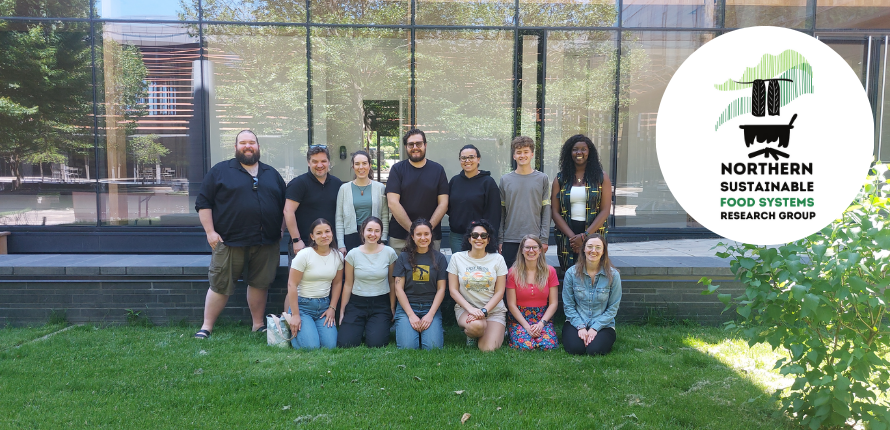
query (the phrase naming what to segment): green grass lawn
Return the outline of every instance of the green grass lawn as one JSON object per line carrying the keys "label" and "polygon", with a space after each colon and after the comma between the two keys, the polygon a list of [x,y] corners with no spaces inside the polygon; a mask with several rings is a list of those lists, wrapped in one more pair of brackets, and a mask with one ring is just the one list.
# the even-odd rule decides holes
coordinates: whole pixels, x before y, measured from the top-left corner
{"label": "green grass lawn", "polygon": [[[766,393],[791,383],[770,370],[777,356],[765,346],[752,347],[717,328],[619,326],[615,350],[606,357],[576,357],[559,350],[547,352],[517,352],[506,347],[489,354],[463,346],[464,337],[454,327],[448,330],[444,351],[400,351],[393,346],[375,350],[365,348],[307,352],[267,347],[264,335],[250,334],[245,326],[218,326],[210,340],[192,340],[193,327],[76,327],[43,340],[28,342],[62,327],[54,326],[26,329],[0,329],[0,428],[110,428],[119,429],[200,428],[229,429],[356,428],[656,428],[765,429],[792,428],[785,419],[775,416],[776,405]],[[471,415],[464,425],[460,421],[465,412]]]}

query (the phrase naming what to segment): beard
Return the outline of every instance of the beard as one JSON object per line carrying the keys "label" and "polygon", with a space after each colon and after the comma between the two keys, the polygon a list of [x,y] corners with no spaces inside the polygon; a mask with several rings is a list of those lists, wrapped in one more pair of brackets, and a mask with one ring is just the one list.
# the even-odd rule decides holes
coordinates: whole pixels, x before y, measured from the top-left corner
{"label": "beard", "polygon": [[260,152],[259,147],[252,155],[248,156],[241,152],[237,150],[235,152],[235,157],[240,163],[244,165],[251,166],[259,162],[260,158]]}
{"label": "beard", "polygon": [[422,151],[419,155],[415,155],[413,152],[409,152],[408,156],[410,161],[416,163],[424,160],[425,156],[425,151]]}

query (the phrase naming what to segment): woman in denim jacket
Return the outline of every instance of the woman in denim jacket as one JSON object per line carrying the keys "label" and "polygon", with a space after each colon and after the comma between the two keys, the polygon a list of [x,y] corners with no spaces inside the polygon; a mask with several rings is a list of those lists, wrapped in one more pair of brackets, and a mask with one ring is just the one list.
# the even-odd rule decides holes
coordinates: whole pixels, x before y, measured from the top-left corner
{"label": "woman in denim jacket", "polygon": [[587,237],[575,265],[566,271],[563,286],[563,295],[564,309],[567,320],[563,328],[563,344],[567,353],[574,354],[603,355],[610,352],[616,339],[615,327],[615,317],[618,310],[622,292],[619,272],[611,263],[608,257],[607,243],[601,235],[595,233]]}

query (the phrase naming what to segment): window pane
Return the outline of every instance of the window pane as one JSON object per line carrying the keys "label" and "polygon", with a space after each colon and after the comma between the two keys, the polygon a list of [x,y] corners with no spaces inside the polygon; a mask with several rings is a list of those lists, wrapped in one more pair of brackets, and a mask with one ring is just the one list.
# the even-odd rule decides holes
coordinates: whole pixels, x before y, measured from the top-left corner
{"label": "window pane", "polygon": [[[262,1],[242,0],[201,0],[203,9],[203,21],[251,22],[306,22],[305,1],[281,0],[266,0]],[[190,10],[196,10],[197,0],[192,0]],[[190,12],[189,16],[197,16]]]}
{"label": "window pane", "polygon": [[[185,20],[198,21],[198,6],[199,0],[157,0],[145,1],[123,0],[96,0],[96,5],[94,11],[97,17],[111,19],[152,19],[175,20]],[[208,1],[204,0],[205,12],[208,8]]]}
{"label": "window pane", "polygon": [[513,33],[509,31],[418,31],[416,52],[417,64],[417,127],[426,132],[428,141],[427,157],[443,165],[449,178],[460,172],[459,149],[467,144],[473,144],[479,148],[482,157],[480,169],[489,170],[495,180],[511,169],[510,147],[512,124],[512,95]]}
{"label": "window pane", "polygon": [[711,33],[685,32],[646,32],[642,33],[627,33],[622,42],[622,52],[635,52],[638,57],[635,61],[621,61],[621,80],[628,85],[623,87],[620,97],[617,179],[615,186],[616,194],[616,205],[614,211],[617,227],[653,227],[672,228],[701,227],[698,223],[688,216],[672,195],[662,175],[657,158],[655,143],[657,112],[665,89],[673,74],[692,52],[715,36]]}
{"label": "window pane", "polygon": [[876,55],[872,54],[872,61],[877,62],[878,67],[872,70],[877,70],[876,103],[875,109],[877,113],[876,118],[876,131],[875,156],[884,163],[890,163],[890,91],[886,87],[890,82],[890,77],[887,70],[888,60],[885,56],[887,47],[886,44],[888,39],[885,37],[876,37],[872,39],[873,45],[876,45]]}
{"label": "window pane", "polygon": [[807,0],[780,0],[776,1],[754,0],[726,0],[724,27],[729,28],[738,28],[754,26],[774,26],[799,29],[806,28],[807,14],[806,10]]}
{"label": "window pane", "polygon": [[312,16],[312,21],[319,23],[342,24],[390,24],[394,25],[405,24],[410,24],[411,0],[312,0],[310,5]]}
{"label": "window pane", "polygon": [[90,0],[2,0],[0,3],[0,16],[20,17],[51,18],[89,18]]}
{"label": "window pane", "polygon": [[598,27],[608,27],[617,25],[617,8],[615,0],[583,0],[570,2],[561,0],[520,0],[520,23],[524,26],[575,26]]}
{"label": "window pane", "polygon": [[818,0],[816,11],[816,27],[822,29],[890,29],[890,0],[872,0],[868,1],[858,0]]}
{"label": "window pane", "polygon": [[508,0],[417,0],[416,13],[416,24],[423,25],[477,25],[481,26],[488,25],[494,26],[513,25],[515,10],[515,1]]}
{"label": "window pane", "polygon": [[100,179],[103,185],[100,190],[100,220],[107,225],[156,226],[199,225],[194,211],[194,198],[204,174],[204,164],[201,122],[196,120],[195,92],[201,90],[199,50],[196,27],[173,24],[131,24],[105,23],[97,27],[97,64],[102,67],[98,77],[100,87],[97,93],[100,109]]}
{"label": "window pane", "polygon": [[0,144],[0,225],[68,225],[73,224],[96,225],[95,160],[92,71],[89,25],[81,23],[37,23],[0,21],[0,83],[0,130],[4,131]]}
{"label": "window pane", "polygon": [[717,2],[712,0],[625,0],[623,4],[622,17],[624,27],[658,27],[681,28],[708,28],[715,27]]}
{"label": "window pane", "polygon": [[[591,138],[597,150],[600,161],[607,176],[611,173],[611,138],[614,125],[615,83],[617,60],[617,32],[548,32],[547,64],[544,160],[545,171],[552,180],[560,170],[559,160],[561,148],[568,138],[577,134],[583,134]],[[625,70],[636,70],[644,65],[645,55],[638,47],[633,51],[623,53],[622,62],[634,62],[629,66],[625,66]]]}
{"label": "window pane", "polygon": [[[340,179],[352,180],[348,154],[364,147],[372,156],[372,166],[377,166],[377,137],[380,137],[380,177],[385,181],[388,176],[388,167],[399,160],[399,139],[403,125],[409,121],[408,114],[410,106],[410,31],[381,29],[315,29],[312,34],[312,64],[314,143],[329,145],[333,160],[332,173]],[[299,161],[299,174],[306,171],[305,157]],[[346,154],[347,159],[341,159],[342,154]]]}
{"label": "window pane", "polygon": [[211,105],[209,118],[210,166],[233,157],[235,137],[240,130],[252,129],[258,136],[263,162],[275,167],[286,181],[306,171],[305,152],[308,139],[307,129],[306,36],[304,28],[272,26],[210,26],[204,29],[210,70],[208,74]]}

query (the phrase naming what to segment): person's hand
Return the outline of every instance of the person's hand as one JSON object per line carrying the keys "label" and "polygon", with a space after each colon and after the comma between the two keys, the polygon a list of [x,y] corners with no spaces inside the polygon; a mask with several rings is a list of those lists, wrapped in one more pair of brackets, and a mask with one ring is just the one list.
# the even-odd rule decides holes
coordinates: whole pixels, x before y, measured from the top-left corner
{"label": "person's hand", "polygon": [[339,247],[339,252],[345,257],[347,253],[347,249],[345,247],[341,247],[340,249]]}
{"label": "person's hand", "polygon": [[305,243],[301,240],[297,242],[292,244],[293,250],[295,255],[297,253],[304,248],[305,248]]}
{"label": "person's hand", "polygon": [[391,322],[394,322],[395,320],[395,308],[394,304],[391,308]]}
{"label": "person's hand", "polygon": [[420,320],[421,322],[421,329],[417,331],[423,331],[429,328],[430,327],[434,317],[435,316],[431,314],[433,313],[428,313]]}
{"label": "person's hand", "polygon": [[537,323],[529,326],[529,334],[530,334],[532,338],[536,338],[540,337],[542,332],[543,326],[544,325],[541,321]]}
{"label": "person's hand", "polygon": [[421,332],[422,330],[422,323],[420,318],[419,318],[415,315],[411,316],[409,316],[409,322],[412,328],[416,331]]}
{"label": "person's hand", "polygon": [[579,252],[584,243],[584,235],[582,232],[581,234],[577,234],[573,236],[569,239],[570,241],[570,245],[572,249],[575,253]]}
{"label": "person's hand", "polygon": [[547,250],[549,249],[549,245],[547,243],[543,243],[542,246],[542,253],[546,254]]}
{"label": "person's hand", "polygon": [[586,346],[591,342],[592,342],[598,333],[597,331],[593,329],[589,329],[588,331],[587,338],[585,345]]}
{"label": "person's hand", "polygon": [[498,253],[503,253],[503,246],[504,245],[500,244],[498,246]]}
{"label": "person's hand", "polygon": [[[327,327],[331,327],[334,325],[335,321],[335,314],[334,309],[333,309],[329,307],[322,315],[323,318],[324,316],[325,322],[325,326]],[[342,314],[341,316],[341,323],[342,321]]]}
{"label": "person's hand", "polygon": [[209,233],[207,233],[207,240],[212,249],[216,249],[215,248],[219,242],[220,243],[224,242],[217,232],[213,231]]}
{"label": "person's hand", "polygon": [[586,329],[582,328],[578,330],[578,334],[579,338],[583,341],[585,346],[589,343],[587,339],[588,335]]}
{"label": "person's hand", "polygon": [[301,325],[301,319],[299,314],[293,314],[286,318],[289,324],[292,336],[296,336],[296,334],[300,331]]}

